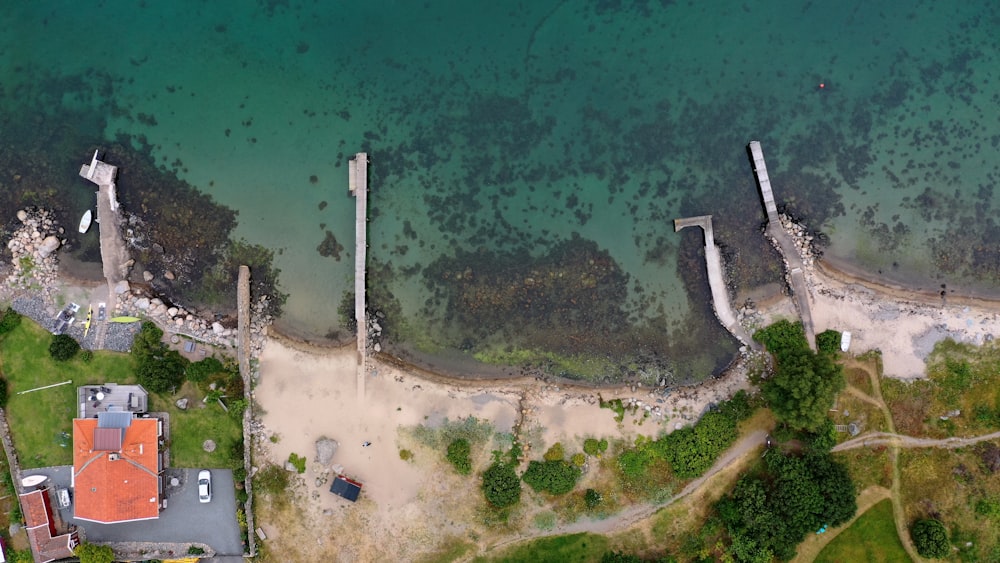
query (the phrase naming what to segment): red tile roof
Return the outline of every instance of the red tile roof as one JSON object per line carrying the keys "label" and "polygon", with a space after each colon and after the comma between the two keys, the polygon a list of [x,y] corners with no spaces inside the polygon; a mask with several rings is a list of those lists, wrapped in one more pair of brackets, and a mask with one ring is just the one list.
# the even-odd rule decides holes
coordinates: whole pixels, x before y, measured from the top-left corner
{"label": "red tile roof", "polygon": [[60,535],[56,535],[55,527],[53,522],[50,501],[46,490],[36,490],[31,492],[19,495],[26,524],[27,533],[34,559],[38,563],[45,563],[58,559],[73,557],[73,548],[79,544],[78,534],[74,532]]}
{"label": "red tile roof", "polygon": [[98,446],[104,446],[103,439],[98,439],[96,434],[98,419],[73,419],[73,430],[75,502],[75,518],[108,523],[157,518],[159,514],[160,495],[159,491],[158,426],[158,420],[154,418],[133,419],[125,430],[120,452],[101,451]]}

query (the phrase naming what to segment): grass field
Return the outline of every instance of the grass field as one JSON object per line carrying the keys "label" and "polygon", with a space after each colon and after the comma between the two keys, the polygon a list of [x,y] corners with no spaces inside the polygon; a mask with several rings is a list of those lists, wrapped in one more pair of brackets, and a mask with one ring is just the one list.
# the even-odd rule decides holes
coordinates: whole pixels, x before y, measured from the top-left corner
{"label": "grass field", "polygon": [[891,500],[887,499],[876,504],[855,521],[851,527],[844,531],[822,550],[815,561],[819,563],[850,563],[862,561],[869,562],[893,562],[910,561],[898,537],[893,519]]}
{"label": "grass field", "polygon": [[[28,319],[23,319],[20,326],[0,340],[0,371],[9,383],[7,413],[15,445],[24,468],[72,464],[72,420],[77,414],[77,387],[108,382],[123,384],[136,382],[132,358],[126,354],[102,351],[95,352],[91,361],[85,363],[78,357],[66,362],[55,362],[47,353],[52,334]],[[204,395],[187,382],[176,395],[150,395],[150,410],[169,412],[171,428],[171,467],[227,468],[231,446],[241,437],[241,426],[217,405],[204,406],[201,400]],[[186,412],[177,408],[173,402],[182,395],[189,397],[190,407]],[[66,381],[71,383],[22,395],[17,392]],[[201,448],[205,439],[213,439],[217,445],[215,452],[207,453]]]}

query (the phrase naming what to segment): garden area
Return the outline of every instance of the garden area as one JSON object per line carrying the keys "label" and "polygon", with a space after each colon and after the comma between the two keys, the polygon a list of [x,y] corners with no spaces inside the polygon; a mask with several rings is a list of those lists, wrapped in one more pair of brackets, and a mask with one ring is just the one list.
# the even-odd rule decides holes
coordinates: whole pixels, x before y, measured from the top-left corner
{"label": "garden area", "polygon": [[[72,464],[72,419],[78,415],[77,387],[111,382],[121,384],[140,384],[143,373],[134,355],[103,351],[77,351],[65,359],[55,359],[51,349],[54,338],[49,332],[28,319],[24,319],[0,338],[0,371],[6,384],[7,412],[12,434],[23,468],[31,468]],[[239,395],[225,386],[234,379],[233,371],[214,359],[213,373],[207,374],[198,382],[184,381],[185,373],[190,380],[190,371],[198,372],[198,368],[181,372],[176,387],[163,389],[158,393],[144,385],[150,393],[150,412],[167,412],[171,420],[170,466],[231,468],[231,451],[241,439],[240,405],[236,403],[237,413],[227,413],[214,399],[203,403],[202,398],[217,399],[226,395],[242,400],[242,382],[238,388]],[[205,439],[215,440],[217,447],[211,454],[202,448]],[[188,397],[188,409],[177,408],[176,400]],[[46,386],[53,386],[24,394],[18,393]],[[185,369],[202,363],[180,365]],[[208,389],[213,382],[217,390]]]}

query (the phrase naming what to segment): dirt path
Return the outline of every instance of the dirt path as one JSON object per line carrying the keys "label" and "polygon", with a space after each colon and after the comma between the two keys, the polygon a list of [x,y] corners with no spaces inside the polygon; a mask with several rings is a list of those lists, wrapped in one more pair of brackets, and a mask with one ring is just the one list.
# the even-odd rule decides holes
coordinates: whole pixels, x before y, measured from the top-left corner
{"label": "dirt path", "polygon": [[965,438],[954,437],[938,439],[920,438],[888,432],[878,432],[866,433],[837,445],[832,451],[835,452],[855,449],[859,447],[885,445],[906,448],[914,448],[933,447],[953,449],[970,445],[989,440],[1000,438],[1000,431],[989,434]]}
{"label": "dirt path", "polygon": [[837,537],[840,533],[847,529],[861,516],[874,505],[883,500],[891,497],[891,491],[881,486],[873,486],[866,489],[859,494],[857,501],[858,508],[854,517],[847,522],[835,528],[829,529],[823,534],[813,534],[809,536],[796,548],[797,554],[791,563],[807,563],[815,560],[824,547]]}
{"label": "dirt path", "polygon": [[[899,443],[892,442],[889,449],[892,472],[891,499],[893,507],[893,516],[898,536],[905,550],[914,562],[919,563],[923,560],[917,553],[908,530],[900,492],[901,486],[901,479],[899,463]],[[896,434],[893,418],[881,391],[881,386],[877,370],[872,370],[868,364],[856,364],[866,370],[870,379],[874,396],[886,420],[887,427],[892,435]],[[838,451],[835,446],[834,451]]]}

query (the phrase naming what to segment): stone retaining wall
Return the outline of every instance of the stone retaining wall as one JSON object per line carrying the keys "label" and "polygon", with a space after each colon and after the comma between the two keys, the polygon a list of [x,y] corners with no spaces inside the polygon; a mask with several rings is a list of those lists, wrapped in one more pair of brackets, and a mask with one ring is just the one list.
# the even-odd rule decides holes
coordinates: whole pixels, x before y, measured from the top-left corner
{"label": "stone retaining wall", "polygon": [[251,331],[250,330],[251,320],[250,269],[245,265],[241,265],[239,270],[237,294],[238,325],[237,329],[238,343],[238,364],[244,387],[244,398],[247,404],[243,414],[242,429],[244,440],[244,467],[246,474],[244,485],[248,497],[244,507],[247,525],[247,556],[253,557],[257,554],[253,508],[252,470],[251,455],[253,443],[251,424],[253,417],[252,385],[253,381],[250,360],[252,353]]}

